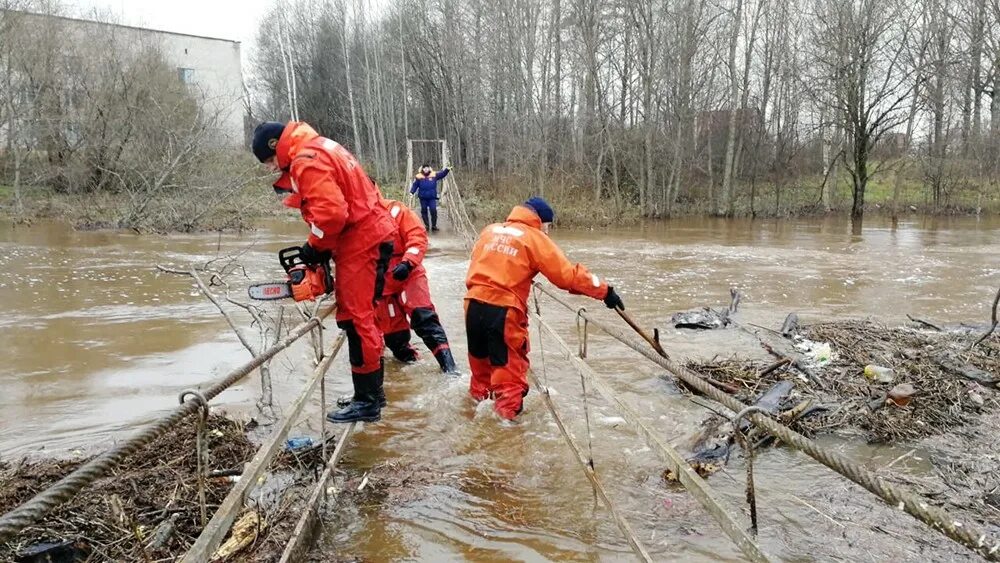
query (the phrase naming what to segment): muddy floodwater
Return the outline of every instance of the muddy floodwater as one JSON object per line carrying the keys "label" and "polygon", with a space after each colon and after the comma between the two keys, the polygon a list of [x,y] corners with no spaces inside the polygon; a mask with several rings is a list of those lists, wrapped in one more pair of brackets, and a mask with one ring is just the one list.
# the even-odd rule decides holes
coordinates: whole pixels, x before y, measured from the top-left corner
{"label": "muddy floodwater", "polygon": [[[187,277],[158,273],[155,264],[183,267],[239,252],[250,282],[281,278],[275,251],[300,241],[305,232],[299,223],[269,222],[253,234],[148,236],[103,232],[75,232],[61,224],[0,225],[0,458],[99,451],[175,404],[180,390],[207,385],[250,357],[216,311]],[[869,219],[862,234],[853,236],[846,220],[735,221],[686,219],[624,229],[552,232],[569,255],[610,280],[641,324],[661,327],[663,346],[677,358],[765,357],[757,343],[727,330],[691,335],[667,327],[673,311],[728,304],[730,286],[746,294],[739,318],[745,322],[777,329],[787,312],[796,311],[804,322],[864,316],[901,325],[908,314],[941,323],[985,322],[1000,278],[1000,219],[905,219],[894,229],[880,219]],[[371,560],[480,561],[631,561],[635,557],[575,461],[534,389],[519,424],[502,426],[487,408],[476,408],[466,396],[468,377],[445,379],[421,345],[422,360],[405,368],[387,359],[387,406],[381,423],[365,425],[341,464],[350,478],[392,460],[414,472],[406,490],[364,502],[345,502],[329,515],[316,560],[341,555]],[[973,556],[805,456],[786,448],[769,448],[756,463],[762,549],[781,560],[917,561],[966,559]],[[612,496],[656,560],[741,560],[741,555],[694,499],[662,481],[663,462],[625,424],[614,408],[595,395],[590,397],[595,466]],[[679,445],[709,413],[683,396],[658,367],[606,337],[592,335],[589,361],[663,439]],[[427,262],[434,297],[461,367],[468,371],[461,301],[468,258],[457,237],[444,232],[434,238]],[[532,326],[532,367],[554,390],[554,399],[581,444],[587,444],[579,377]],[[280,355],[273,365],[276,401],[288,405],[311,369],[304,343]],[[853,441],[824,436],[823,443],[877,470],[911,449],[909,445],[872,447]],[[734,510],[744,511],[742,458],[734,458],[727,469],[708,479]],[[217,399],[230,412],[253,414],[260,386],[252,376]],[[542,312],[575,347],[574,315],[543,297]],[[350,385],[345,358],[338,358],[326,381],[332,394],[347,393]],[[315,399],[294,434],[318,436],[321,405]],[[920,452],[893,465],[892,471],[920,473],[929,469]],[[576,297],[574,302],[616,323],[600,303]]]}

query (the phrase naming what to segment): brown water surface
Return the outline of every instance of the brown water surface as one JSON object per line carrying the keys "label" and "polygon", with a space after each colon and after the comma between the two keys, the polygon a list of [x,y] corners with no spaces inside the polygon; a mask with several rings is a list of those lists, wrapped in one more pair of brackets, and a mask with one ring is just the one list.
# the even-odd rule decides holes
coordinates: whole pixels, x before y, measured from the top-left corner
{"label": "brown water surface", "polygon": [[[179,391],[208,384],[249,358],[221,317],[188,278],[156,272],[155,263],[185,267],[238,251],[253,281],[279,277],[274,253],[303,236],[299,223],[275,221],[248,235],[178,235],[158,237],[102,232],[75,232],[58,223],[0,227],[0,351],[0,451],[3,457],[105,447],[175,403]],[[663,327],[663,345],[676,357],[761,356],[759,345],[731,331],[693,334],[665,328],[672,312],[705,305],[724,306],[731,285],[746,293],[741,320],[774,328],[792,310],[806,321],[867,316],[902,324],[907,313],[941,323],[986,322],[990,300],[1000,280],[1000,219],[961,218],[904,220],[895,230],[873,219],[859,237],[839,218],[763,222],[686,219],[628,229],[553,232],[568,254],[609,279],[642,324]],[[397,460],[427,468],[429,484],[399,504],[345,505],[330,516],[322,550],[380,560],[633,560],[630,550],[573,459],[535,391],[529,394],[520,423],[502,426],[484,404],[476,408],[466,397],[467,378],[444,380],[426,353],[419,363],[403,367],[387,360],[389,406],[381,423],[363,428],[343,464],[351,472],[361,472],[382,461]],[[762,547],[774,557],[790,560],[916,560],[965,558],[966,553],[799,453],[778,447],[762,454],[757,463]],[[740,555],[696,502],[660,479],[664,466],[603,400],[590,396],[595,466],[638,534],[658,560],[737,560]],[[656,366],[596,333],[590,341],[591,364],[610,379],[620,396],[666,439],[678,445],[696,430],[707,411],[682,397]],[[427,262],[435,298],[461,366],[466,358],[461,303],[467,257],[457,238],[441,233]],[[540,343],[532,328],[533,366],[554,390],[554,399],[581,443],[587,443],[578,376],[559,357],[550,338]],[[285,404],[296,395],[308,369],[305,346],[297,346],[275,361],[275,397]],[[877,469],[910,449],[868,446],[828,437],[827,444]],[[743,510],[742,460],[734,458],[728,470],[710,479],[735,510]],[[219,398],[228,409],[252,412],[260,386],[251,377]],[[574,315],[543,298],[542,312],[574,346]],[[333,393],[347,392],[349,383],[342,358],[327,378]],[[318,402],[296,432],[317,435],[319,426]],[[894,470],[926,472],[927,462],[918,455],[894,466]],[[576,297],[573,301],[615,322],[600,303]],[[239,297],[249,278],[232,290]]]}

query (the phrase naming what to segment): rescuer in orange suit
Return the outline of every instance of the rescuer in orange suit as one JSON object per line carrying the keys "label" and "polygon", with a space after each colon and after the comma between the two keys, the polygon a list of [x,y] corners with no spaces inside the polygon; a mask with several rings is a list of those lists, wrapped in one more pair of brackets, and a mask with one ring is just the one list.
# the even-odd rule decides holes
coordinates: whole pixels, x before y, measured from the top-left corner
{"label": "rescuer in orange suit", "polygon": [[376,315],[387,346],[398,360],[405,362],[416,361],[418,353],[410,344],[410,327],[420,337],[438,362],[443,373],[456,373],[457,369],[450,349],[447,337],[431,299],[426,271],[422,263],[428,247],[428,235],[420,217],[404,204],[395,200],[383,199],[382,203],[396,223],[397,231],[393,253],[386,279],[383,301],[379,303]]}
{"label": "rescuer in orange suit", "polygon": [[375,318],[376,302],[381,299],[385,276],[392,253],[392,242],[396,235],[394,222],[381,202],[381,195],[354,156],[336,141],[322,137],[310,126],[302,122],[264,122],[255,129],[251,150],[259,160],[282,174],[274,186],[275,191],[287,195],[285,204],[298,209],[311,230],[307,241],[301,248],[301,257],[306,264],[322,263],[332,256],[336,269],[335,295],[337,303],[336,323],[347,335],[354,393],[351,403],[327,415],[328,421],[340,423],[379,420],[381,407],[384,403],[382,351],[383,339]]}
{"label": "rescuer in orange suit", "polygon": [[513,209],[505,222],[489,225],[481,233],[474,247],[466,280],[468,291],[465,298],[467,338],[471,371],[470,394],[477,402],[493,396],[495,410],[500,417],[511,421],[521,412],[524,398],[528,391],[527,379],[529,342],[527,312],[527,301],[533,278],[540,272],[555,285],[574,294],[586,295],[603,301],[608,308],[624,308],[623,302],[613,288],[588,271],[583,265],[571,263],[547,234],[555,215],[548,203],[540,197],[534,197]]}

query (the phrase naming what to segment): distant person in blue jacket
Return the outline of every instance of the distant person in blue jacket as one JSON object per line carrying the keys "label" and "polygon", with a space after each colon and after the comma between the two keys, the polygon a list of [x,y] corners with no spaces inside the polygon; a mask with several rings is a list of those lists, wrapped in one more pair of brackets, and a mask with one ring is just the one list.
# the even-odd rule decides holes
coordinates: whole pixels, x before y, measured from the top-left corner
{"label": "distant person in blue jacket", "polygon": [[417,173],[410,189],[410,194],[416,194],[420,200],[421,208],[421,216],[426,228],[430,231],[435,232],[439,231],[437,224],[437,200],[439,199],[437,187],[439,181],[446,177],[450,171],[451,167],[446,167],[436,173],[428,164],[423,164]]}

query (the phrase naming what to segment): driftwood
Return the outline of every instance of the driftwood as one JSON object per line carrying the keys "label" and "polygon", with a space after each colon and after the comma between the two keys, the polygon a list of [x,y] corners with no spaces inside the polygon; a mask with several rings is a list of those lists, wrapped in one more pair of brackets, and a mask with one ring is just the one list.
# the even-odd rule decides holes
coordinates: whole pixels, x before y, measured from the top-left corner
{"label": "driftwood", "polygon": [[782,358],[777,362],[771,365],[762,370],[758,376],[760,378],[768,375],[782,368],[786,367],[791,364],[791,358]]}
{"label": "driftwood", "polygon": [[826,384],[816,372],[807,365],[804,356],[794,349],[790,342],[744,328],[742,329],[755,336],[766,351],[780,360],[788,360],[790,364],[805,375],[823,389],[827,389]]}
{"label": "driftwood", "polygon": [[[698,474],[704,476],[710,475],[725,465],[728,460],[731,448],[735,440],[736,427],[726,418],[714,416],[705,421],[701,430],[689,439],[690,449],[693,455],[686,460]],[[779,382],[769,387],[753,404],[772,414],[777,414],[792,392],[794,387],[793,383],[787,380]],[[741,429],[745,431],[751,425],[747,420],[740,421]],[[789,410],[789,412],[800,409],[799,417],[805,408],[800,404]]]}
{"label": "driftwood", "polygon": [[942,328],[934,324],[929,322],[922,319],[916,318],[907,313],[907,317],[910,321],[925,327],[935,330],[939,332],[943,332]]}
{"label": "driftwood", "polygon": [[998,306],[1000,306],[1000,288],[998,291],[993,301],[991,318],[992,324],[985,334],[984,334],[970,346],[970,350],[985,340],[995,331],[998,324]]}
{"label": "driftwood", "polygon": [[781,335],[786,338],[791,338],[798,333],[799,327],[799,319],[796,313],[788,313],[780,331]]}
{"label": "driftwood", "polygon": [[933,358],[936,364],[946,371],[953,374],[988,386],[992,386],[1000,383],[1000,379],[985,371],[962,362],[952,355],[941,354]]}

